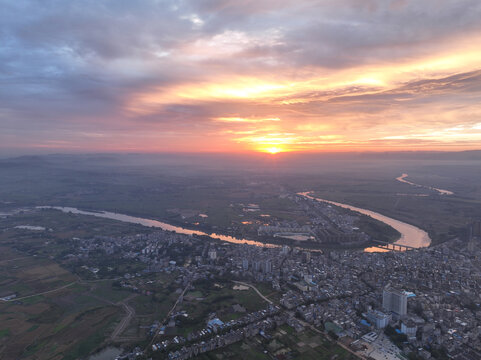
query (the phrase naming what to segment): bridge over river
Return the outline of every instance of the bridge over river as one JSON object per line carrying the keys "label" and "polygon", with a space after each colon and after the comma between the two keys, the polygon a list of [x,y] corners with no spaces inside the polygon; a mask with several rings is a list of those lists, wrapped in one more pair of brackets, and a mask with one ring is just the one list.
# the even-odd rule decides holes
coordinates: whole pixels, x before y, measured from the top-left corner
{"label": "bridge over river", "polygon": [[397,251],[401,251],[430,246],[431,240],[427,232],[413,225],[405,223],[399,220],[395,219],[389,217],[373,211],[353,206],[324,199],[317,198],[311,195],[313,192],[303,192],[297,194],[307,198],[318,201],[327,203],[369,216],[373,218],[389,225],[398,231],[401,235],[400,239],[394,243],[390,243],[379,241],[374,241],[380,245],[378,245],[364,249],[368,252],[383,251],[388,251],[392,250]]}
{"label": "bridge over river", "polygon": [[[412,225],[400,221],[370,210],[360,208],[350,205],[313,197],[310,192],[298,193],[298,194],[313,200],[324,202],[341,207],[370,216],[375,219],[385,223],[397,230],[401,235],[400,239],[392,244],[378,241],[379,245],[364,249],[368,252],[381,251],[403,251],[423,247],[430,246],[431,240],[425,231]],[[226,235],[211,233],[207,233],[197,230],[193,230],[169,224],[164,222],[105,211],[88,211],[70,207],[46,206],[40,206],[37,208],[47,208],[60,210],[66,213],[72,213],[107,218],[120,221],[134,223],[150,227],[160,228],[167,231],[173,231],[182,234],[208,236],[232,243],[245,244],[268,247],[276,247],[280,245],[264,243],[246,239],[241,239]]]}
{"label": "bridge over river", "polygon": [[373,242],[379,245],[373,245],[372,248],[376,248],[381,250],[392,251],[398,251],[402,252],[412,250],[417,248],[415,247],[394,243],[390,243],[382,241],[376,240],[370,240]]}

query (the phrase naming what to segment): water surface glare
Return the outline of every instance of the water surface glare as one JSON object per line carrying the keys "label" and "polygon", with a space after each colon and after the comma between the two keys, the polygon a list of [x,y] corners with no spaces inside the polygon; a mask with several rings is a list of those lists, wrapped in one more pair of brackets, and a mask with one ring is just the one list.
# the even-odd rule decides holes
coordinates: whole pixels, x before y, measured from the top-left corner
{"label": "water surface glare", "polygon": [[[373,218],[389,225],[398,231],[402,236],[395,242],[392,244],[409,246],[417,248],[430,246],[431,240],[427,232],[417,227],[389,217],[373,211],[357,207],[350,205],[327,200],[313,197],[314,196],[308,195],[312,192],[304,192],[298,194],[310,199],[331,204],[367,215]],[[378,251],[378,248],[368,248],[364,251]]]}
{"label": "water surface glare", "polygon": [[207,233],[202,231],[189,229],[178,226],[175,226],[161,221],[137,217],[106,211],[90,211],[82,210],[72,207],[48,206],[40,206],[37,208],[52,209],[60,210],[65,213],[70,213],[100,217],[130,223],[139,224],[148,227],[152,227],[159,228],[166,231],[172,231],[181,234],[190,235],[207,236],[224,241],[239,244],[246,244],[267,247],[278,247],[278,245],[268,244],[246,239],[239,239],[232,236],[224,235],[213,233]]}
{"label": "water surface glare", "polygon": [[[82,210],[72,207],[48,206],[39,206],[38,208],[59,210],[65,213],[70,213],[100,217],[130,223],[139,224],[148,227],[152,227],[159,228],[166,231],[172,231],[181,234],[190,235],[207,236],[224,241],[237,244],[245,244],[266,247],[279,247],[279,245],[266,243],[245,239],[240,239],[232,236],[213,233],[207,233],[202,231],[189,229],[159,221],[106,211],[90,211]],[[399,245],[405,245],[417,248],[430,246],[431,240],[428,234],[423,230],[414,226],[370,210],[360,208],[350,205],[313,197],[309,192],[305,192],[297,194],[307,198],[331,204],[367,215],[373,218],[389,225],[398,231],[401,235],[400,239],[393,243]],[[364,251],[383,251],[376,247],[369,247]]]}
{"label": "water surface glare", "polygon": [[449,190],[441,189],[429,186],[417,184],[407,180],[406,179],[408,176],[408,174],[404,173],[403,174],[395,179],[398,181],[408,184],[412,186],[430,189],[431,190],[436,191],[442,195],[452,195],[455,193]]}

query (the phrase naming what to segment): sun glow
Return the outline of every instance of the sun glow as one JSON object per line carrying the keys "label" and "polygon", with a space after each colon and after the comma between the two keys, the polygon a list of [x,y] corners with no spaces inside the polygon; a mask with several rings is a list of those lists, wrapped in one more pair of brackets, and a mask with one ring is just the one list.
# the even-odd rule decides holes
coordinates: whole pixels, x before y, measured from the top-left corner
{"label": "sun glow", "polygon": [[[226,150],[245,150],[271,154],[285,152],[364,149],[381,151],[406,147],[408,143],[419,149],[439,149],[449,145],[462,149],[478,147],[481,134],[471,120],[462,123],[458,119],[476,116],[481,113],[481,106],[474,95],[466,97],[462,89],[477,83],[481,53],[471,36],[466,42],[458,42],[451,48],[417,56],[394,63],[386,62],[375,64],[363,62],[355,66],[330,71],[309,67],[294,71],[264,72],[256,71],[255,75],[228,71],[215,77],[187,77],[182,81],[140,88],[125,100],[124,106],[129,118],[160,119],[147,122],[150,126],[157,126],[163,137],[168,137],[161,127],[165,124],[175,130],[178,122],[195,122],[197,128],[219,135],[219,141]],[[195,146],[212,147],[206,136],[194,132],[189,135],[199,143]],[[450,105],[439,100],[451,94],[454,102],[465,102],[466,107]],[[418,97],[433,99],[429,106],[412,106]],[[417,117],[425,119],[421,127],[416,121]],[[481,34],[474,39],[481,40]]]}
{"label": "sun glow", "polygon": [[271,146],[266,148],[265,148],[260,151],[262,151],[271,154],[275,154],[286,151],[286,150],[278,146]]}

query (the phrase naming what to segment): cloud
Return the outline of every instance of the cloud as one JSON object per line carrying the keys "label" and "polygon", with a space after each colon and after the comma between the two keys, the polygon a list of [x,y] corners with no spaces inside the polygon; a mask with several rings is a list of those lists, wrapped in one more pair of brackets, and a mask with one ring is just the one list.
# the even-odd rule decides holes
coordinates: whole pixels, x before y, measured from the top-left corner
{"label": "cloud", "polygon": [[215,149],[228,151],[255,148],[262,142],[280,142],[301,149],[319,149],[325,146],[378,147],[413,145],[474,147],[481,138],[476,129],[481,113],[481,52],[478,48],[481,38],[481,2],[474,0],[387,0],[232,1],[228,0],[60,1],[0,0],[0,121],[2,128],[0,139],[3,147],[55,147],[67,149],[102,149],[199,150]]}

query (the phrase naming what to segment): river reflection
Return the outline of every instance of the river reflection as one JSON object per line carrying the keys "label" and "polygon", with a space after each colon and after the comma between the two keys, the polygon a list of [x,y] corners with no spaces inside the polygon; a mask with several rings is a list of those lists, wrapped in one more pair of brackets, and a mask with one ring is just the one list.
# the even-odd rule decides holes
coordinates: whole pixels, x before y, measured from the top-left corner
{"label": "river reflection", "polygon": [[[93,216],[137,224],[149,227],[159,228],[166,231],[172,231],[180,234],[204,236],[207,236],[224,241],[237,244],[245,244],[266,247],[279,247],[279,245],[262,243],[257,241],[245,239],[241,239],[231,236],[214,233],[207,233],[202,231],[189,229],[155,220],[137,217],[111,212],[103,211],[90,211],[82,210],[72,207],[46,206],[40,206],[37,208],[52,209],[56,209],[66,213],[70,213]],[[350,205],[335,202],[310,196],[310,191],[298,194],[314,200],[325,202],[370,216],[391,226],[398,231],[401,235],[400,239],[393,244],[404,245],[418,248],[430,246],[431,240],[426,232],[414,226],[369,210],[355,207]],[[388,251],[377,247],[365,248],[365,252],[375,252]]]}
{"label": "river reflection", "polygon": [[396,178],[396,180],[410,185],[413,186],[422,188],[426,188],[431,190],[436,191],[442,195],[452,195],[455,194],[451,191],[437,188],[423,185],[417,184],[407,180],[406,179],[408,176],[408,174],[404,173],[402,175]]}
{"label": "river reflection", "polygon": [[166,231],[172,231],[180,234],[204,236],[208,236],[213,238],[232,243],[241,244],[246,244],[264,247],[279,247],[278,245],[268,244],[246,239],[239,239],[231,236],[212,233],[207,233],[202,231],[187,229],[179,226],[175,226],[170,224],[155,220],[131,216],[112,212],[102,211],[90,211],[82,210],[72,207],[46,206],[39,206],[38,208],[59,210],[65,213],[71,213],[84,215],[88,215],[131,223],[138,224],[149,227],[159,228]]}
{"label": "river reflection", "polygon": [[[312,192],[304,192],[298,194],[310,199],[328,203],[331,204],[367,215],[373,218],[389,225],[398,231],[401,235],[400,239],[395,242],[396,245],[405,245],[417,248],[430,246],[431,240],[426,231],[414,226],[370,210],[360,208],[350,205],[313,197],[314,196],[308,195]],[[365,248],[366,252],[376,252],[389,251],[375,247]]]}

